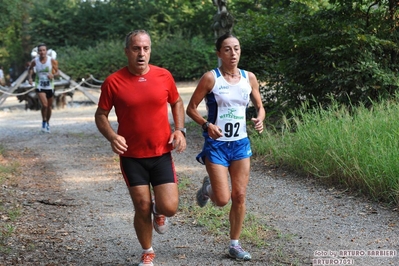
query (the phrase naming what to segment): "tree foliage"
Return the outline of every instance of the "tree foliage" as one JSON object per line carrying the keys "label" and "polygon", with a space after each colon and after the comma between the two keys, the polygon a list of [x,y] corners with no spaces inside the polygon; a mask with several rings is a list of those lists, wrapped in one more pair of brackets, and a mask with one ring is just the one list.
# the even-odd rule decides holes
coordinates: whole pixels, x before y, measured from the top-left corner
{"label": "tree foliage", "polygon": [[[398,61],[397,1],[388,0],[229,0],[228,9],[235,19],[234,34],[240,38],[243,51],[240,66],[256,73],[263,86],[263,94],[268,109],[280,110],[299,107],[304,100],[315,99],[316,103],[328,104],[331,96],[343,103],[371,102],[381,97],[387,97],[395,93],[398,87],[397,73]],[[90,74],[102,78],[126,64],[123,54],[123,38],[132,29],[144,28],[150,32],[153,43],[152,63],[167,67],[178,80],[199,78],[205,71],[216,66],[216,57],[213,48],[214,43],[213,18],[217,10],[212,1],[167,0],[4,0],[6,8],[0,11],[0,17],[4,30],[0,34],[0,64],[18,64],[23,68],[25,60],[30,60],[30,50],[41,41],[59,52],[60,68],[66,70],[72,77],[83,78]]]}
{"label": "tree foliage", "polygon": [[27,25],[28,19],[28,15],[27,10],[29,9],[30,5],[29,1],[19,0],[2,0],[2,4],[0,10],[0,24],[2,28],[0,32],[0,65],[4,67],[5,73],[9,75],[9,68],[17,68],[26,57],[26,51],[28,46],[29,38],[28,36],[22,34]]}
{"label": "tree foliage", "polygon": [[396,7],[392,11],[388,2],[380,1],[380,5],[370,8],[371,4],[367,1],[342,1],[329,1],[330,5],[323,4],[322,8],[315,9],[301,3],[293,3],[285,7],[278,7],[264,8],[257,12],[247,12],[242,18],[240,26],[236,28],[237,33],[241,38],[242,44],[245,49],[244,61],[245,67],[254,70],[262,81],[266,83],[264,90],[265,100],[276,109],[291,108],[299,107],[304,100],[312,100],[316,103],[328,104],[332,97],[342,103],[357,103],[361,102],[369,104],[374,100],[394,94],[399,86],[397,75],[398,34],[395,27],[397,15]]}
{"label": "tree foliage", "polygon": [[33,43],[43,42],[60,47],[69,45],[83,48],[94,45],[99,41],[120,39],[133,29],[147,29],[155,40],[178,33],[183,32],[188,37],[203,35],[210,36],[209,29],[214,11],[211,2],[180,0],[151,0],[145,1],[141,0],[87,1],[65,0],[33,0],[35,3],[31,11],[32,19],[28,34],[31,35]]}
{"label": "tree foliage", "polygon": [[[38,44],[44,42],[48,47],[57,51],[66,47],[71,47],[71,51],[78,49],[89,51],[96,50],[108,58],[104,53],[120,53],[119,49],[115,51],[110,50],[98,51],[97,45],[102,46],[108,41],[111,47],[115,41],[122,40],[127,33],[135,29],[146,29],[151,35],[154,44],[167,39],[172,42],[165,44],[170,46],[174,43],[181,46],[183,38],[187,42],[186,49],[190,49],[190,39],[193,44],[207,44],[200,49],[208,51],[213,44],[213,33],[211,29],[212,18],[216,10],[211,1],[169,0],[112,0],[108,1],[96,0],[89,1],[71,0],[16,0],[5,0],[13,3],[12,10],[23,10],[22,14],[26,17],[25,26],[23,27],[22,19],[18,17],[18,29],[11,30],[19,40],[25,38],[30,42],[24,46],[18,43],[14,47],[18,47],[19,51],[13,54],[14,59],[19,55],[18,63],[23,70],[26,61],[30,59],[30,51]],[[180,73],[181,77],[192,78],[208,66],[190,62],[187,67],[190,73]],[[23,8],[15,5],[15,3],[29,2],[29,8]],[[209,54],[201,54],[200,62],[208,62]],[[177,67],[179,58],[173,63],[165,63],[165,59],[160,63]],[[63,55],[58,52],[59,60],[63,61]],[[12,46],[10,41],[6,46],[8,51]],[[192,66],[199,66],[191,71]],[[72,75],[81,76],[80,72]],[[181,70],[186,66],[180,66]],[[62,61],[60,65],[62,69]]]}

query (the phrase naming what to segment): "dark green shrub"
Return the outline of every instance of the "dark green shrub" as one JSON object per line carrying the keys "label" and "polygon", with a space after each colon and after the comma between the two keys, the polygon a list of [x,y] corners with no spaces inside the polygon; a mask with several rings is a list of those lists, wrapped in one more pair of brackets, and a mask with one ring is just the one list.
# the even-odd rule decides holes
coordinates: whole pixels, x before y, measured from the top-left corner
{"label": "dark green shrub", "polygon": [[[162,39],[153,43],[150,62],[149,63],[167,68],[172,74],[177,81],[186,80],[192,80],[200,78],[204,72],[217,65],[217,58],[213,49],[213,44],[206,43],[204,39],[200,37],[195,37],[191,39],[187,39],[180,35]],[[97,79],[104,79],[110,74],[121,68],[127,64],[127,60],[124,53],[124,45],[123,41],[103,41],[94,46],[83,50],[75,46],[62,48],[57,50],[60,69],[77,81],[92,75]]]}
{"label": "dark green shrub", "polygon": [[172,74],[176,80],[192,80],[200,78],[203,74],[205,72],[211,68],[217,66],[217,58],[213,47],[214,47],[213,43],[207,43],[202,37],[195,37],[188,39],[181,35],[177,35],[165,38],[153,44],[151,59],[151,63],[160,66],[167,68]]}
{"label": "dark green shrub", "polygon": [[125,66],[127,61],[124,52],[124,43],[115,41],[103,41],[93,47],[89,47],[84,50],[74,46],[61,48],[57,51],[58,55],[59,67],[62,71],[69,75],[73,80],[78,81],[91,75],[98,79],[104,80],[110,73],[114,72],[124,66]]}
{"label": "dark green shrub", "polygon": [[366,17],[367,8],[360,5],[352,5],[334,6],[317,10],[312,10],[303,4],[293,3],[288,7],[264,9],[258,12],[249,12],[239,18],[235,32],[240,38],[243,49],[241,66],[256,73],[259,79],[263,84],[263,94],[268,107],[281,111],[299,107],[303,101],[311,99],[317,104],[328,105],[332,97],[340,103],[353,104],[363,103],[367,105],[378,99],[391,96],[398,88],[397,74],[398,65],[396,61],[399,49],[397,42],[397,33],[390,31],[392,27],[384,13],[384,7],[375,10]]}

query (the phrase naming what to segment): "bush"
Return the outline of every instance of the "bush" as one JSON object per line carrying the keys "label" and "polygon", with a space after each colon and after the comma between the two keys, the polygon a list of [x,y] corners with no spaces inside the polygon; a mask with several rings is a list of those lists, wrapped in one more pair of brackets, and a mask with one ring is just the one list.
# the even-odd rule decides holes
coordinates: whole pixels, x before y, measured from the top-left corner
{"label": "bush", "polygon": [[78,81],[83,78],[86,78],[92,75],[97,79],[103,80],[111,73],[126,65],[126,59],[123,48],[123,42],[111,41],[103,41],[92,47],[88,47],[87,49],[83,50],[75,46],[61,48],[57,51],[59,64],[59,68],[73,79]]}
{"label": "bush", "polygon": [[240,25],[234,29],[240,39],[243,49],[241,65],[257,74],[259,80],[268,86],[263,87],[269,111],[271,106],[275,109],[281,111],[300,107],[302,102],[311,99],[316,99],[315,103],[326,105],[330,104],[331,94],[339,103],[346,104],[351,103],[355,105],[362,103],[369,105],[381,98],[391,97],[398,88],[399,84],[396,73],[398,68],[397,60],[398,52],[397,35],[389,33],[390,27],[389,20],[385,17],[383,8],[374,11],[367,16],[371,18],[368,22],[363,14],[368,10],[358,4],[355,9],[351,4],[326,8],[315,11],[304,5],[297,3],[291,3],[289,7],[264,9],[260,12],[249,12],[240,18]]}
{"label": "bush", "polygon": [[212,44],[207,43],[202,37],[193,37],[192,39],[188,39],[181,35],[177,35],[163,39],[153,45],[152,57],[151,61],[153,64],[167,68],[172,74],[176,80],[194,80],[199,78],[208,70],[217,66],[217,58]]}
{"label": "bush", "polygon": [[[172,74],[176,80],[192,80],[200,78],[204,72],[217,65],[217,58],[213,49],[213,44],[207,43],[205,39],[200,37],[196,37],[188,39],[181,35],[177,35],[162,39],[152,44],[152,49],[150,63],[156,65],[167,68]],[[104,79],[109,75],[119,69],[127,65],[127,60],[124,53],[124,40],[119,41],[104,41],[100,42],[95,46],[83,50],[75,46],[60,48],[57,52],[60,69],[71,77],[72,79],[77,80],[93,75],[97,79]]]}

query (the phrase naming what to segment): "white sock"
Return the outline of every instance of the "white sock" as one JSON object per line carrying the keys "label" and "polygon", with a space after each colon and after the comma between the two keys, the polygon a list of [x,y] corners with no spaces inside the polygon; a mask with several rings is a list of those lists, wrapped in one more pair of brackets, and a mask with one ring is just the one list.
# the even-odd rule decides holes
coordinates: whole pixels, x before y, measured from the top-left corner
{"label": "white sock", "polygon": [[152,247],[148,248],[150,249],[143,249],[143,253],[153,253],[154,251]]}
{"label": "white sock", "polygon": [[230,246],[235,246],[239,244],[239,240],[230,240]]}

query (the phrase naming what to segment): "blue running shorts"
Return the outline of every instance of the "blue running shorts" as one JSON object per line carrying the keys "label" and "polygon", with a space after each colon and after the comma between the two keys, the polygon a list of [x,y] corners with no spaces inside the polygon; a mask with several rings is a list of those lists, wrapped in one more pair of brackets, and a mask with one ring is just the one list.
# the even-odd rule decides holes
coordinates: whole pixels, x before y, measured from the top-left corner
{"label": "blue running shorts", "polygon": [[205,137],[205,141],[202,152],[196,156],[196,160],[202,164],[205,164],[205,157],[207,157],[210,162],[228,167],[231,163],[233,161],[244,159],[252,156],[252,152],[249,138],[245,138],[240,140],[234,141],[220,141],[214,140],[208,137]]}

